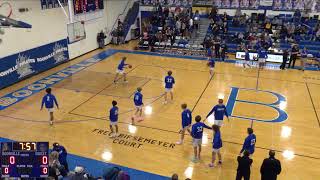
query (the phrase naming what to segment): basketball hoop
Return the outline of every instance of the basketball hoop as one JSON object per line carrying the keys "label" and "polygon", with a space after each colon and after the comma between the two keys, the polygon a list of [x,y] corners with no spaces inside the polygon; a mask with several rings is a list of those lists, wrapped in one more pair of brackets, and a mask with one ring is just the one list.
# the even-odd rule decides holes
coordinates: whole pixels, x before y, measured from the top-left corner
{"label": "basketball hoop", "polygon": [[7,16],[5,16],[9,18],[12,14],[13,10],[12,12],[12,7],[10,3],[6,2],[0,4],[0,8],[4,6],[8,6],[9,7],[9,11]]}

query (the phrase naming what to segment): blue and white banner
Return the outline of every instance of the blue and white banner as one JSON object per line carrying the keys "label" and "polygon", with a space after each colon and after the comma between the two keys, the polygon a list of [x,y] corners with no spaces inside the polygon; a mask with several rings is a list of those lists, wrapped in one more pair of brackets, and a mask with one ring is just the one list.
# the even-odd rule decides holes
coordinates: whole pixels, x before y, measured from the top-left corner
{"label": "blue and white banner", "polygon": [[1,89],[17,82],[28,77],[54,67],[61,63],[65,62],[69,60],[67,41],[67,38],[62,40],[58,41],[29,50],[12,55],[2,58],[1,57],[0,74],[0,89]]}

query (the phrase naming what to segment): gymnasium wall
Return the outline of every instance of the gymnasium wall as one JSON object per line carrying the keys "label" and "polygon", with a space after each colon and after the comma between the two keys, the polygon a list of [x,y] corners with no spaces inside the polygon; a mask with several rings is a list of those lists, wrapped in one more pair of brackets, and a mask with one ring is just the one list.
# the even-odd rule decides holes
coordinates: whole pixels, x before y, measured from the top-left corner
{"label": "gymnasium wall", "polygon": [[[3,41],[0,45],[0,58],[4,57],[41,46],[63,39],[67,38],[67,25],[68,20],[61,8],[57,8],[42,10],[40,4],[40,0],[3,0],[0,2],[10,2],[13,8],[13,13],[12,18],[18,20],[24,21],[32,25],[32,30],[23,29],[9,28],[5,29],[5,34],[1,37]],[[97,33],[103,30],[110,31],[119,14],[123,12],[124,8],[133,4],[132,0],[104,0],[104,9],[100,18],[95,19],[85,22],[86,39],[69,45],[69,55],[70,59],[74,58],[97,48],[96,37]],[[30,11],[22,13],[18,12],[18,8],[28,8]],[[0,8],[0,14],[6,14],[6,9]],[[108,37],[106,43],[110,42],[111,38]],[[124,16],[120,16],[120,19],[124,19]],[[68,7],[65,8],[68,14]]]}

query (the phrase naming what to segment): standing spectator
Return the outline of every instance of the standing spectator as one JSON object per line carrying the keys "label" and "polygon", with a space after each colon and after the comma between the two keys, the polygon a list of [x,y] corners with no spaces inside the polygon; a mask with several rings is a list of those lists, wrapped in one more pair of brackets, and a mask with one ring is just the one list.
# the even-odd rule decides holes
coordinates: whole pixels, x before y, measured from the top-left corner
{"label": "standing spectator", "polygon": [[297,45],[294,45],[291,50],[291,54],[289,64],[289,68],[292,67],[290,68],[294,68],[297,57],[299,50]]}
{"label": "standing spectator", "polygon": [[251,128],[247,128],[247,131],[248,135],[245,140],[242,148],[240,152],[240,154],[244,152],[245,151],[249,152],[250,156],[251,155],[254,153],[256,141],[256,137],[254,133],[253,135],[253,129]]}
{"label": "standing spectator", "polygon": [[118,20],[117,24],[118,22],[118,27],[124,26],[123,25],[123,24],[119,18]]}
{"label": "standing spectator", "polygon": [[97,37],[97,41],[100,49],[101,48],[102,49],[104,47],[105,43],[105,39],[106,37],[103,31],[102,32],[102,29],[100,33],[98,33]]}
{"label": "standing spectator", "polygon": [[53,143],[53,151],[55,151],[59,153],[59,161],[64,167],[67,172],[69,171],[67,160],[67,152],[65,148],[63,148],[65,147],[61,145],[58,143]]}
{"label": "standing spectator", "polygon": [[119,26],[118,29],[118,44],[123,44],[124,42],[124,30],[123,26]]}
{"label": "standing spectator", "polygon": [[225,42],[224,40],[221,44],[220,49],[220,56],[222,61],[225,61],[226,55],[228,48],[226,43]]}
{"label": "standing spectator", "polygon": [[251,67],[250,62],[250,54],[248,49],[246,47],[245,50],[245,59],[243,65],[244,68],[246,68],[246,66]]}
{"label": "standing spectator", "polygon": [[244,178],[244,180],[250,180],[250,171],[251,165],[253,162],[253,160],[249,158],[250,154],[248,151],[244,151],[242,158],[240,155],[237,157],[238,165],[237,171],[236,180],[242,180],[240,179]]}
{"label": "standing spectator", "polygon": [[307,48],[305,47],[304,47],[301,53],[301,70],[304,71],[305,69],[305,65],[307,60],[308,54]]}
{"label": "standing spectator", "polygon": [[280,69],[284,70],[288,59],[288,52],[289,51],[285,50],[283,52],[283,61],[280,67]]}
{"label": "standing spectator", "polygon": [[271,150],[269,152],[269,158],[264,159],[264,160],[261,166],[260,170],[261,176],[261,180],[276,180],[278,175],[281,173],[281,165],[280,161],[275,158],[275,151]]}
{"label": "standing spectator", "polygon": [[180,34],[181,30],[181,22],[179,18],[176,22],[176,29]]}
{"label": "standing spectator", "polygon": [[193,18],[194,20],[194,26],[196,31],[198,31],[200,27],[199,28],[200,24],[200,15],[198,10],[196,10],[196,11]]}
{"label": "standing spectator", "polygon": [[219,39],[216,39],[214,43],[215,51],[215,58],[220,59],[220,45],[221,41],[220,43]]}

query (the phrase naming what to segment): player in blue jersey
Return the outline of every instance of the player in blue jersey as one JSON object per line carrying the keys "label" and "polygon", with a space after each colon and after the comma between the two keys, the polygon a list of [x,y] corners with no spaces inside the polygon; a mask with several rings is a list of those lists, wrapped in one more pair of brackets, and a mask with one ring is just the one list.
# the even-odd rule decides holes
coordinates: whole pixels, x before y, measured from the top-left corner
{"label": "player in blue jersey", "polygon": [[240,156],[245,150],[249,152],[251,156],[253,154],[255,150],[256,138],[255,134],[253,134],[253,130],[252,128],[248,128],[247,131],[248,135],[245,139],[243,146],[240,152]]}
{"label": "player in blue jersey", "polygon": [[221,127],[223,123],[224,116],[226,116],[228,119],[229,122],[229,117],[226,107],[223,103],[223,99],[219,99],[218,102],[218,104],[213,107],[213,108],[206,117],[207,118],[213,113],[214,113],[215,121],[214,119],[214,124],[219,126]]}
{"label": "player in blue jersey", "polygon": [[50,125],[53,125],[54,117],[53,113],[54,111],[54,106],[55,104],[58,110],[59,108],[59,106],[57,101],[54,95],[51,94],[52,90],[51,88],[47,88],[46,91],[47,94],[42,98],[41,108],[40,111],[41,109],[42,111],[44,104],[47,109],[49,113],[50,117]]}
{"label": "player in blue jersey", "polygon": [[210,46],[208,49],[207,47],[207,54],[208,58],[212,58],[212,50]]}
{"label": "player in blue jersey", "polygon": [[142,113],[143,101],[143,97],[142,92],[141,94],[142,88],[140,87],[138,87],[137,90],[134,95],[134,102],[136,109],[135,115],[136,116],[131,118],[132,120],[132,124],[134,124],[135,117],[140,118],[142,118]]}
{"label": "player in blue jersey", "polygon": [[258,52],[258,58],[259,56],[258,60],[259,64],[259,69],[263,69],[266,63],[266,60],[268,57],[267,51],[263,48],[261,48]]}
{"label": "player in blue jersey", "polygon": [[130,67],[128,68],[132,68],[133,67],[129,64],[127,64],[125,63],[127,58],[125,57],[123,57],[119,64],[117,68],[116,75],[114,79],[114,83],[118,83],[117,82],[120,78],[118,80],[118,76],[121,75],[123,75],[124,81],[125,82],[127,83],[128,82],[126,78],[125,68]]}
{"label": "player in blue jersey", "polygon": [[220,150],[222,147],[222,141],[221,137],[220,128],[218,125],[213,125],[212,128],[214,132],[213,139],[213,145],[212,156],[212,160],[210,164],[209,163],[209,167],[214,167],[214,164],[216,159],[216,155],[218,155],[218,160],[219,158],[218,164],[222,164],[222,160]]}
{"label": "player in blue jersey", "polygon": [[251,67],[250,62],[250,55],[248,49],[245,49],[245,59],[243,65],[244,68],[246,68],[246,66]]}
{"label": "player in blue jersey", "polygon": [[194,156],[192,160],[194,162],[198,162],[196,161],[200,160],[201,147],[203,134],[203,128],[212,129],[212,128],[206,125],[202,122],[200,122],[201,120],[201,116],[197,115],[195,118],[196,123],[192,125],[191,135],[193,139]]}
{"label": "player in blue jersey", "polygon": [[207,64],[210,70],[209,71],[210,75],[213,76],[214,72],[215,62],[213,58],[208,58],[208,60]]}
{"label": "player in blue jersey", "polygon": [[168,71],[167,75],[168,73],[167,77],[166,75],[164,82],[165,80],[165,96],[164,94],[165,102],[164,102],[166,105],[167,101],[167,93],[170,92],[171,100],[173,100],[173,94],[172,90],[174,83],[175,85],[175,80],[172,76],[172,71]]}
{"label": "player in blue jersey", "polygon": [[[110,138],[111,137],[116,137],[118,133],[118,118],[119,108],[117,106],[117,101],[112,101],[112,107],[109,112],[110,125],[109,125],[111,132]],[[115,132],[114,134],[113,126],[115,126]]]}
{"label": "player in blue jersey", "polygon": [[181,114],[182,122],[182,128],[179,132],[181,135],[181,140],[176,143],[179,145],[183,144],[184,136],[184,135],[187,130],[190,134],[191,133],[190,128],[192,121],[192,112],[187,108],[187,104],[182,104],[181,106],[182,110],[183,110]]}

